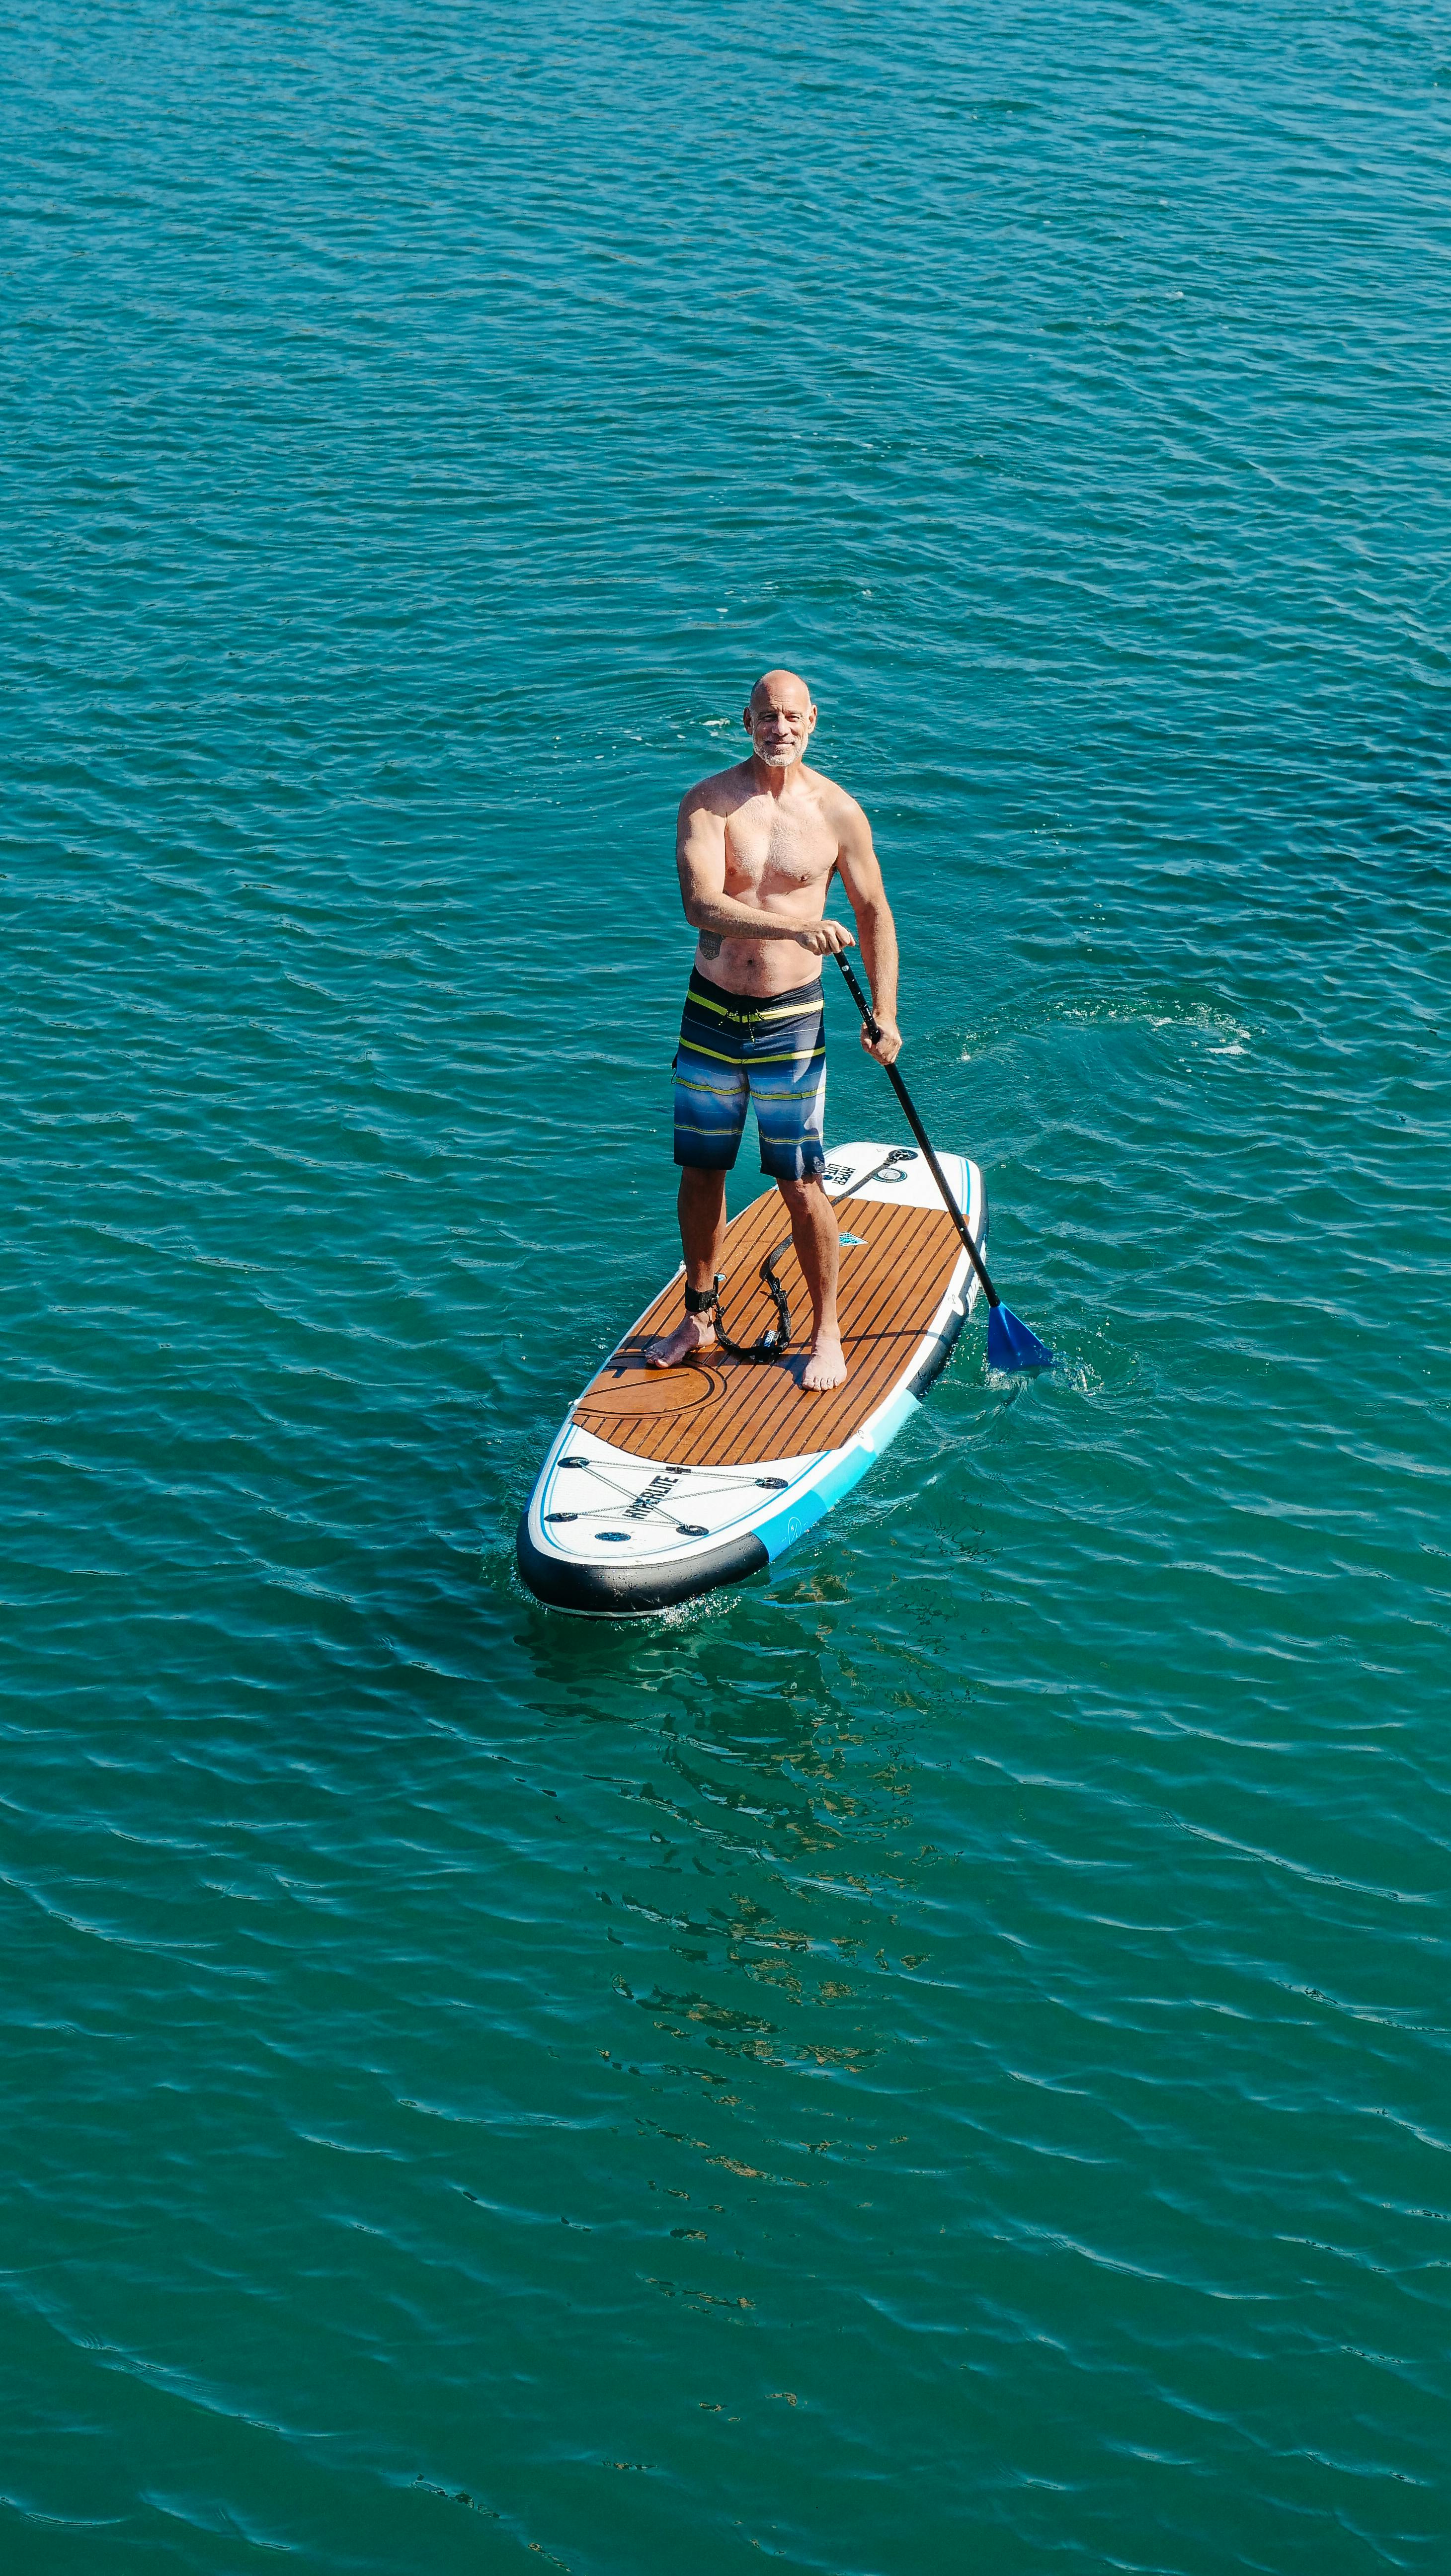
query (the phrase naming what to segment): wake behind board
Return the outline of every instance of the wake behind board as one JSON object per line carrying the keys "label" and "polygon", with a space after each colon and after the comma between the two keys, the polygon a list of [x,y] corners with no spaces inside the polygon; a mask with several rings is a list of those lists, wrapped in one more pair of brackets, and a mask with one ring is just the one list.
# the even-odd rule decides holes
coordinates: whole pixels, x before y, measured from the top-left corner
{"label": "wake behind board", "polygon": [[[779,1363],[754,1364],[708,1349],[680,1368],[647,1370],[642,1346],[678,1325],[683,1313],[683,1269],[651,1304],[583,1393],[552,1444],[517,1534],[520,1574],[541,1602],[575,1613],[616,1618],[647,1615],[751,1574],[778,1558],[857,1482],[913,1412],[946,1359],[978,1293],[978,1280],[923,1159],[913,1150],[857,1142],[831,1153],[825,1175],[842,1236],[838,1304],[849,1374],[841,1388],[811,1395],[800,1384],[810,1333],[810,1303],[793,1247],[775,1263],[793,1318],[793,1346]],[[722,1257],[722,1316],[728,1337],[745,1346],[776,1318],[759,1266],[789,1232],[783,1204],[773,1186],[729,1222]],[[987,1233],[986,1197],[979,1168],[961,1156],[942,1154],[943,1171],[980,1248]]]}

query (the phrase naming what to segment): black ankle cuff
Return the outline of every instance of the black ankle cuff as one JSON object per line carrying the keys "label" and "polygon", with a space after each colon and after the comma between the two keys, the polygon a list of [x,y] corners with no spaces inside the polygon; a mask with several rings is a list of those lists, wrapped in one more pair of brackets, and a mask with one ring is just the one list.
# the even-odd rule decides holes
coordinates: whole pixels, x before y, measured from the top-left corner
{"label": "black ankle cuff", "polygon": [[686,1285],[685,1294],[685,1308],[688,1315],[714,1313],[718,1303],[718,1282],[707,1289],[698,1291]]}

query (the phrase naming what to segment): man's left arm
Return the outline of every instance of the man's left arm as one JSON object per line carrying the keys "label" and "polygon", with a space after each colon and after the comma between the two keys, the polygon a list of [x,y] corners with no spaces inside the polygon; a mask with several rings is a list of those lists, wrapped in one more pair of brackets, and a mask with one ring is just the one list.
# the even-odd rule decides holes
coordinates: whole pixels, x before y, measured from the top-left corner
{"label": "man's left arm", "polygon": [[874,1043],[864,1025],[861,1032],[862,1047],[884,1065],[894,1062],[903,1045],[897,1023],[898,950],[895,928],[867,818],[849,799],[839,827],[837,869],[855,917],[860,947],[870,980],[874,1013],[882,1033]]}

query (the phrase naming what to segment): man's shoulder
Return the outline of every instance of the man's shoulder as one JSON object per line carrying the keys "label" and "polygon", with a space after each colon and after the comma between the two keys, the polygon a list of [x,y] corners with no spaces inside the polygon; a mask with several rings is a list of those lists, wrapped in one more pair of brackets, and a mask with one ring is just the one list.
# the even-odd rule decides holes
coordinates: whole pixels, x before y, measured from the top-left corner
{"label": "man's shoulder", "polygon": [[751,762],[748,758],[726,769],[709,775],[699,780],[687,790],[681,801],[683,810],[703,805],[714,811],[728,811],[742,801],[744,795],[755,792]]}
{"label": "man's shoulder", "polygon": [[823,772],[811,770],[805,772],[804,781],[818,798],[823,811],[833,823],[865,822],[866,818],[862,807],[846,788]]}

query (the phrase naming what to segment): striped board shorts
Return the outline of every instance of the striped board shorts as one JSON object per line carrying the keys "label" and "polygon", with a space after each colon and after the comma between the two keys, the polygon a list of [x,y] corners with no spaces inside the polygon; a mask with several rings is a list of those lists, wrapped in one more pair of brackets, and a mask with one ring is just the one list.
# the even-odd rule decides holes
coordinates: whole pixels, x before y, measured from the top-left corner
{"label": "striped board shorts", "polygon": [[679,1166],[725,1171],[734,1167],[750,1100],[756,1109],[762,1172],[778,1180],[817,1177],[825,1164],[823,1133],[826,1078],[823,992],[821,978],[786,993],[756,998],[717,988],[695,968],[690,977],[675,1064],[674,1159]]}

